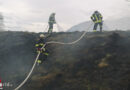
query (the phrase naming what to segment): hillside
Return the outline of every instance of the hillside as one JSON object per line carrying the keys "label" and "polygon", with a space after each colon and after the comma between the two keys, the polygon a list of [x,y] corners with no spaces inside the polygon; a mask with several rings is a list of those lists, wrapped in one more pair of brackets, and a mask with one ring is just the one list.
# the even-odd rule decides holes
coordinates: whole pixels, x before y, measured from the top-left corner
{"label": "hillside", "polygon": [[[123,17],[125,18],[116,19],[112,19],[104,20],[103,26],[103,30],[105,31],[120,30],[130,30],[130,21],[129,23],[130,17]],[[87,22],[83,22],[79,24],[72,26],[68,31],[68,32],[81,31],[86,31],[84,30],[92,31],[93,29],[93,27],[94,23],[89,29],[87,28],[91,25],[92,21],[85,21]]]}
{"label": "hillside", "polygon": [[[92,33],[87,33],[83,39],[79,42],[73,45],[61,45],[53,44],[47,45],[46,49],[47,48],[49,52],[49,56],[47,60],[41,65],[36,67],[33,73],[30,78],[26,83],[20,90],[130,90],[130,86],[129,88],[130,82],[130,50],[130,31],[112,31],[114,32]],[[35,33],[21,32],[0,32],[0,42],[1,40],[0,47],[0,78],[1,78],[3,82],[9,82],[13,84],[13,87],[5,88],[5,90],[12,90],[22,82],[28,73],[34,62],[34,60],[37,54],[36,54],[34,46],[36,40],[38,36],[39,35]],[[67,32],[65,33],[54,33],[50,38],[49,36],[48,41],[50,41],[55,40],[53,41],[69,42],[77,39],[83,32]]]}
{"label": "hillside", "polygon": [[[92,31],[93,30],[93,26],[94,24],[91,25],[92,21],[82,22],[82,23],[73,26],[73,27],[70,28],[68,31],[68,32],[74,32],[74,31],[86,31],[87,30],[87,31]],[[106,23],[104,23],[104,25],[103,25],[103,30],[107,31],[106,30],[109,30],[109,27],[106,25]],[[99,31],[99,28],[98,28]],[[90,25],[91,25],[91,26]],[[89,28],[88,28],[89,27]]]}
{"label": "hillside", "polygon": [[130,30],[130,21],[129,23],[130,17],[123,17],[123,18],[112,20],[111,19],[106,21],[106,23],[109,27],[110,30],[116,30],[114,29],[123,30]]}

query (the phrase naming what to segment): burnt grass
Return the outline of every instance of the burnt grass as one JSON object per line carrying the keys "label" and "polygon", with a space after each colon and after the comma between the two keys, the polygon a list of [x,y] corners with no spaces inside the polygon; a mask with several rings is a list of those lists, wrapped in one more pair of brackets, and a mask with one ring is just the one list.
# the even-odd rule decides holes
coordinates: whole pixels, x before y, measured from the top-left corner
{"label": "burnt grass", "polygon": [[[77,43],[72,45],[47,44],[46,48],[49,52],[49,56],[40,66],[36,66],[33,73],[29,79],[25,84],[20,90],[130,90],[130,35],[130,31],[112,31],[108,32],[98,33],[100,32],[94,33],[90,32],[86,34],[84,38]],[[4,90],[12,90],[20,84],[24,80],[32,66],[34,62],[35,58],[37,54],[34,46],[39,34],[38,33],[20,32],[12,32],[6,31],[8,32],[0,32],[0,42],[1,40],[0,47],[0,76],[3,82],[12,82],[13,86]],[[63,32],[59,33],[55,33],[46,40],[51,41],[70,42],[75,40],[79,38],[83,32]]]}

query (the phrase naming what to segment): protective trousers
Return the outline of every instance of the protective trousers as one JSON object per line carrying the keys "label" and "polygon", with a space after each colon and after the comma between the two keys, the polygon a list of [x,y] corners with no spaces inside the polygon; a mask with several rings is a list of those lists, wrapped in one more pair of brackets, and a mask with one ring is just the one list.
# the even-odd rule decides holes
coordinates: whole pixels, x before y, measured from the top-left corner
{"label": "protective trousers", "polygon": [[[40,51],[40,56],[39,54],[38,62],[39,64],[44,63],[42,62],[46,60],[48,55],[49,55],[47,51]],[[38,52],[39,52],[39,51],[38,50]]]}
{"label": "protective trousers", "polygon": [[49,26],[48,33],[52,33],[53,27],[53,23],[49,23]]}
{"label": "protective trousers", "polygon": [[102,22],[97,22],[99,23],[95,23],[94,26],[93,30],[97,30],[98,24],[100,28],[100,32],[102,32],[102,28],[103,24]]}

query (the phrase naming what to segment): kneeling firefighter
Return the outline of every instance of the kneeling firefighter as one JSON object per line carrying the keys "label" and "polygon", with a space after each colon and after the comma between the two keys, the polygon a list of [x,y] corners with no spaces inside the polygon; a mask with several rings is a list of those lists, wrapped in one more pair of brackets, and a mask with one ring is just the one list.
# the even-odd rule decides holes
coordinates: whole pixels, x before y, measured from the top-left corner
{"label": "kneeling firefighter", "polygon": [[38,53],[40,52],[40,53],[39,57],[37,61],[38,65],[40,64],[47,59],[48,54],[49,56],[48,52],[45,47],[43,48],[42,48],[45,44],[45,38],[44,34],[40,34],[40,39],[37,41],[35,46]]}

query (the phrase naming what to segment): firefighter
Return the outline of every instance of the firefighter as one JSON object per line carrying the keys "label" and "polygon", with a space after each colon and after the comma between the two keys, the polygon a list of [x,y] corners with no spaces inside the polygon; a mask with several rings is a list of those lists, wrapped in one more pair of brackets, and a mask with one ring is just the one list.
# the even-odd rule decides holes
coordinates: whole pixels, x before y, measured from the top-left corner
{"label": "firefighter", "polygon": [[40,38],[37,42],[35,46],[37,50],[38,54],[40,51],[40,53],[39,57],[37,61],[38,65],[40,64],[47,59],[48,54],[49,56],[48,52],[45,47],[43,48],[42,48],[45,44],[45,38],[44,34],[40,34]]}
{"label": "firefighter", "polygon": [[91,19],[94,23],[94,27],[93,30],[95,33],[99,24],[100,27],[100,32],[102,32],[103,20],[103,18],[101,14],[99,13],[101,12],[96,11],[92,14]]}
{"label": "firefighter", "polygon": [[49,18],[48,25],[49,23],[49,27],[48,32],[50,34],[52,34],[53,30],[53,25],[56,24],[55,17],[55,13],[52,13]]}

